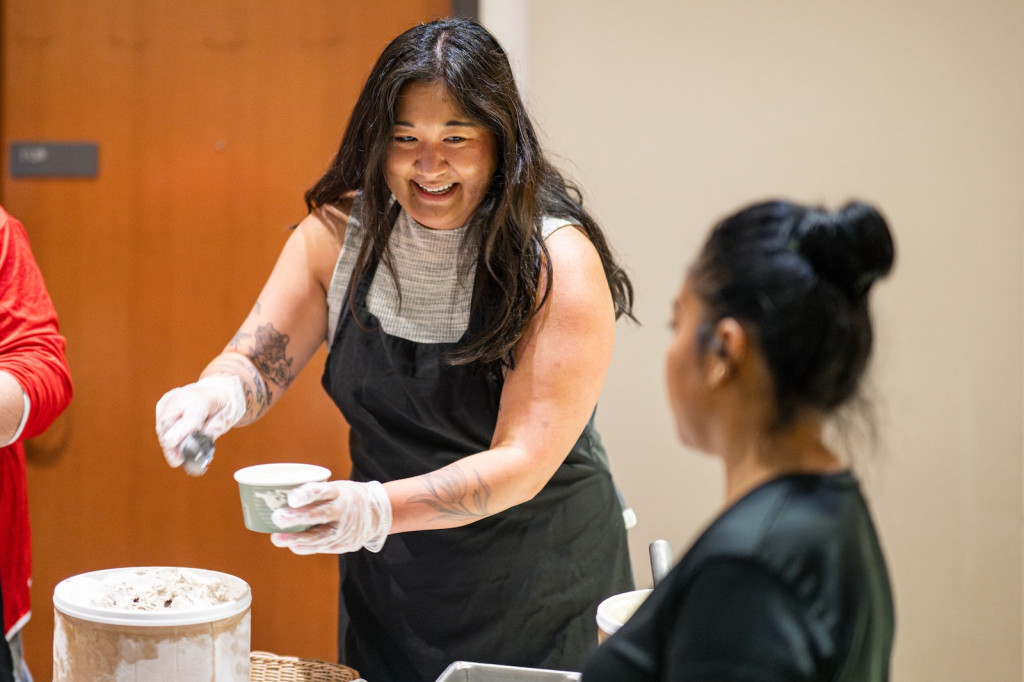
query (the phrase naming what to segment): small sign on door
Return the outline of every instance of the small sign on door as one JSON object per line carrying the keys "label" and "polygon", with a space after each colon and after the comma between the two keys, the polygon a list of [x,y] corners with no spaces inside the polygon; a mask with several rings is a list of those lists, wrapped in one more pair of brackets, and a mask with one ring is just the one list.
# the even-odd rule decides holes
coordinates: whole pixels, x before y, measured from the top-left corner
{"label": "small sign on door", "polygon": [[93,142],[35,142],[22,141],[9,143],[10,176],[25,178],[35,177],[44,178],[96,178],[98,171],[98,144]]}

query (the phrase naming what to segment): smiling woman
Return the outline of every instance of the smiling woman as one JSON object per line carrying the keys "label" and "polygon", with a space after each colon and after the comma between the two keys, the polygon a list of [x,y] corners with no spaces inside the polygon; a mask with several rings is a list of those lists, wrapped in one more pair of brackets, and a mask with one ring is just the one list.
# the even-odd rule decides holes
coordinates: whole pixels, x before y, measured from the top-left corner
{"label": "smiling woman", "polygon": [[271,542],[299,554],[341,554],[340,660],[374,681],[435,680],[454,660],[576,670],[596,639],[595,607],[608,595],[632,589],[625,523],[593,417],[612,353],[616,317],[631,314],[632,287],[576,191],[546,159],[517,91],[506,53],[485,29],[467,20],[442,20],[411,28],[386,47],[367,79],[333,163],[305,197],[310,213],[294,230],[251,313],[234,338],[194,384],[170,391],[157,406],[157,432],[169,464],[180,465],[182,438],[199,429],[213,437],[258,418],[276,403],[322,343],[330,348],[322,383],[350,424],[351,480],[307,484],[290,492],[287,506],[273,512],[277,527],[313,526],[304,532],[272,534]]}
{"label": "smiling woman", "polygon": [[464,226],[480,204],[489,186],[497,165],[497,148],[495,136],[482,125],[472,121],[462,112],[448,95],[442,83],[411,82],[404,87],[399,97],[394,137],[388,149],[386,172],[387,184],[398,203],[420,224],[433,229],[448,230]]}

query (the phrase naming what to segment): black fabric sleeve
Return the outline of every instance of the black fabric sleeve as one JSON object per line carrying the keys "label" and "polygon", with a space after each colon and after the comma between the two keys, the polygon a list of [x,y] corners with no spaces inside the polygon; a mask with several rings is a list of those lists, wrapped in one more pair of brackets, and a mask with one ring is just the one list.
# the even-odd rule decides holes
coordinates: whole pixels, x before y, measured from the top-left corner
{"label": "black fabric sleeve", "polygon": [[817,658],[807,609],[786,586],[759,565],[739,560],[712,562],[694,576],[668,634],[662,679],[710,682],[790,682],[819,679]]}

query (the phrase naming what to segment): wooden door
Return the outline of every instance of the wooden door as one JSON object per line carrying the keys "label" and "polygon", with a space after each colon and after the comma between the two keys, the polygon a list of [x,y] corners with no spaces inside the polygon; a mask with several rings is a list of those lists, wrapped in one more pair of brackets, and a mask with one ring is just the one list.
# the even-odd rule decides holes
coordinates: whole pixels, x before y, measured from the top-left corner
{"label": "wooden door", "polygon": [[[329,163],[361,84],[388,39],[415,23],[450,12],[449,0],[306,0],[299,2],[140,0],[2,0],[2,135],[5,161],[0,200],[26,227],[60,317],[75,387],[72,405],[47,434],[29,444],[30,505],[34,532],[33,617],[24,632],[27,659],[39,681],[50,680],[53,586],[68,576],[110,567],[154,565],[191,566],[228,572],[247,580],[253,589],[252,647],[333,661],[336,649],[336,564],[333,556],[297,557],[244,528],[232,472],[245,464],[268,461],[304,461],[327,465],[339,478],[347,475],[347,427],[318,384],[325,352],[321,351],[280,404],[260,422],[222,437],[210,473],[196,480],[165,465],[154,434],[154,404],[166,390],[193,380],[206,362],[222,348],[251,307],[285,239],[287,227],[304,217],[302,195]],[[8,143],[14,141],[85,141],[98,143],[98,175],[90,179],[25,179],[8,173]]]}

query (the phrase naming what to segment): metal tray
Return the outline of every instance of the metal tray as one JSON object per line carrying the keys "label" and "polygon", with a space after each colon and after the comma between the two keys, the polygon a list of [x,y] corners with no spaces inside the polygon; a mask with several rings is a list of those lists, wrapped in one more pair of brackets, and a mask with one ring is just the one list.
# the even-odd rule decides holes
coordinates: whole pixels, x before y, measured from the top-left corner
{"label": "metal tray", "polygon": [[580,680],[580,673],[572,672],[518,667],[457,661],[446,668],[436,682],[576,682]]}

